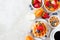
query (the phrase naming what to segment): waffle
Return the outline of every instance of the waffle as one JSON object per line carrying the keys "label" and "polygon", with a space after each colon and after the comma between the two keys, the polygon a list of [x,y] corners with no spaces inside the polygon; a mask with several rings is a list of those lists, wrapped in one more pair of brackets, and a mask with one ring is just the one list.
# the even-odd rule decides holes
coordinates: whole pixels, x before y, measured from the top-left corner
{"label": "waffle", "polygon": [[47,29],[45,24],[44,23],[40,23],[43,27],[44,29],[42,32],[41,30],[39,34],[37,31],[35,30],[37,30],[37,26],[35,25],[39,25],[38,21],[37,23],[34,24],[32,29],[32,33],[35,37],[39,37],[40,38],[44,36],[45,36],[46,32],[47,34]]}

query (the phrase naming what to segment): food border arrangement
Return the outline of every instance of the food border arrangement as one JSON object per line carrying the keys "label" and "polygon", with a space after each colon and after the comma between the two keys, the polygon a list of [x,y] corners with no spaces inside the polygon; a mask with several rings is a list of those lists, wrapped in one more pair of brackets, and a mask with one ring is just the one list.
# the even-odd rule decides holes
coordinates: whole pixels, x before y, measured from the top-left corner
{"label": "food border arrangement", "polygon": [[[29,6],[30,10],[33,12],[34,16],[34,17],[31,18],[35,20],[33,24],[32,23],[30,33],[29,31],[25,37],[25,40],[52,40],[52,38],[50,38],[50,33],[51,35],[52,30],[57,29],[55,28],[59,27],[60,21],[59,14],[58,16],[58,11],[60,11],[60,0],[31,0],[31,4]],[[53,40],[60,40],[60,37],[59,39],[60,35],[60,33],[59,35],[60,31],[59,31],[55,33],[54,38]],[[46,39],[49,38],[51,39]],[[58,38],[58,36],[59,36],[59,37]]]}

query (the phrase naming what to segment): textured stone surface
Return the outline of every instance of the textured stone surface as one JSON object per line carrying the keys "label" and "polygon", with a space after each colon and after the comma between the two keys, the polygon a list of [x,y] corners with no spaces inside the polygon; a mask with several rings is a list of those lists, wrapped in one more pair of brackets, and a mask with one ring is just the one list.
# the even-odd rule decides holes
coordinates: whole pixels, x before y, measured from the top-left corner
{"label": "textured stone surface", "polygon": [[[30,7],[28,7],[31,1],[29,0],[0,0],[0,40],[26,40],[24,38],[27,33],[28,32],[29,32],[31,27],[30,27],[32,23],[32,21],[29,21],[25,19],[25,17],[28,12],[33,12],[28,8]],[[49,40],[49,38],[47,39]],[[60,13],[59,14],[60,16]]]}

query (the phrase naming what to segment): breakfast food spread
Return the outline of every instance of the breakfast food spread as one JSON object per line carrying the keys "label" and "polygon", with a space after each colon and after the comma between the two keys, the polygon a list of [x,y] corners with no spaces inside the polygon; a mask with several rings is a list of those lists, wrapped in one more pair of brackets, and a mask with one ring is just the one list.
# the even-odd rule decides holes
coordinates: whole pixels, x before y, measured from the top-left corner
{"label": "breakfast food spread", "polygon": [[45,23],[38,21],[33,25],[32,32],[32,34],[36,37],[42,38],[42,37],[46,35],[47,31],[47,29]]}
{"label": "breakfast food spread", "polygon": [[42,5],[42,0],[32,0],[32,4],[34,8],[40,8]]}
{"label": "breakfast food spread", "polygon": [[[52,13],[52,15],[58,15],[58,13],[53,11],[57,11],[60,8],[60,0],[45,0],[43,1],[43,0],[32,0],[32,2],[31,3],[32,5],[29,6],[33,12],[33,15],[31,15],[30,14],[28,15],[27,20],[29,18],[29,21],[30,19],[33,19],[33,21],[36,20],[34,23],[33,26],[31,26],[33,28],[30,30],[30,32],[29,32],[31,35],[26,36],[26,40],[35,40],[34,38],[41,38],[41,40],[42,40],[42,38],[46,37],[47,38],[50,35],[50,32],[51,30],[50,30],[50,27],[47,26],[57,27],[59,25],[59,22],[60,22],[59,18],[55,16],[50,17],[51,15],[50,14],[51,14],[51,12],[54,12],[54,13]],[[48,22],[49,22],[46,26],[46,23],[44,22],[44,20]],[[41,21],[39,19],[45,19]],[[36,20],[37,18],[39,21]],[[42,2],[44,2],[44,4]],[[48,11],[50,11],[49,13]],[[46,9],[48,9],[46,10]],[[50,25],[49,24],[50,23]],[[32,14],[32,13],[31,13]],[[31,17],[30,17],[31,16]],[[32,21],[32,20],[31,20]],[[48,34],[49,33],[49,34]]]}
{"label": "breakfast food spread", "polygon": [[46,9],[47,9],[52,12],[57,10],[59,8],[60,2],[57,0],[44,0],[44,2]]}
{"label": "breakfast food spread", "polygon": [[58,17],[54,16],[52,16],[49,21],[50,21],[50,24],[54,27],[55,27],[59,24],[59,20]]}

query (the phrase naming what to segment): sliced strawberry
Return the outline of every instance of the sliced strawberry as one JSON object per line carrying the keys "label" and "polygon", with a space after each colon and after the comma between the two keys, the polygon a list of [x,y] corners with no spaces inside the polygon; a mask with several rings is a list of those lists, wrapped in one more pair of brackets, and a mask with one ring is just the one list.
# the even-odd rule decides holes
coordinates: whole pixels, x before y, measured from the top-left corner
{"label": "sliced strawberry", "polygon": [[34,5],[35,4],[39,2],[36,0],[32,0],[32,4]]}
{"label": "sliced strawberry", "polygon": [[54,0],[56,2],[59,0]]}
{"label": "sliced strawberry", "polygon": [[44,27],[40,25],[37,27],[37,30],[43,31],[44,29]]}
{"label": "sliced strawberry", "polygon": [[57,9],[58,7],[58,6],[57,2],[54,2],[58,0],[56,0],[51,2],[54,9]]}
{"label": "sliced strawberry", "polygon": [[42,3],[42,0],[38,0],[39,3]]}
{"label": "sliced strawberry", "polygon": [[33,5],[35,8],[40,8],[40,4],[38,3],[37,3]]}
{"label": "sliced strawberry", "polygon": [[56,9],[58,8],[58,4],[54,4],[53,6],[55,10]]}
{"label": "sliced strawberry", "polygon": [[50,2],[48,1],[47,0],[45,5],[48,7],[50,6]]}
{"label": "sliced strawberry", "polygon": [[44,18],[49,18],[49,17],[48,13],[44,13],[42,17],[42,18],[46,19]]}
{"label": "sliced strawberry", "polygon": [[57,4],[57,2],[53,1],[50,3],[54,5],[55,4]]}

